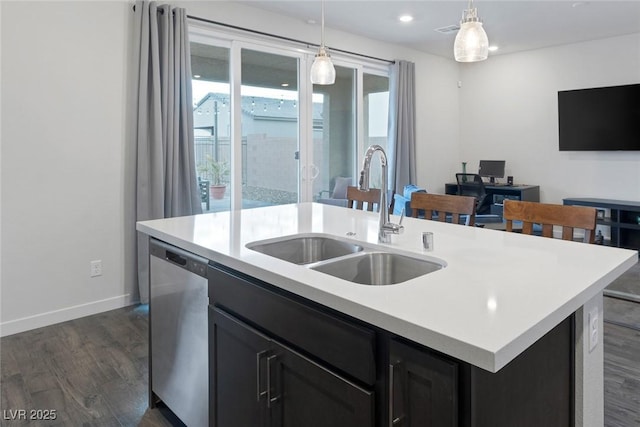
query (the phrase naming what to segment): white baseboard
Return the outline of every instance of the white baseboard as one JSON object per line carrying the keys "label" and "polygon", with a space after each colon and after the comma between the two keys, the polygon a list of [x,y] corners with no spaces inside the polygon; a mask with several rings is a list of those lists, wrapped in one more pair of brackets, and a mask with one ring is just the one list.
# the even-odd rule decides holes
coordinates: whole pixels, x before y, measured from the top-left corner
{"label": "white baseboard", "polygon": [[125,294],[119,296],[65,308],[22,318],[0,323],[0,337],[3,337],[58,323],[124,307],[133,304],[131,294]]}

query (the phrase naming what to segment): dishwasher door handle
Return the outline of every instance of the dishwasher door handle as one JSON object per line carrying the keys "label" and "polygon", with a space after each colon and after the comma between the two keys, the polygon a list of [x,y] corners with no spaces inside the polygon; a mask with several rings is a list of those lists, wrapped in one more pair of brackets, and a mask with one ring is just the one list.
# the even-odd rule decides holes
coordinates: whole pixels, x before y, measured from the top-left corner
{"label": "dishwasher door handle", "polygon": [[170,265],[181,268],[204,278],[207,278],[207,274],[208,260],[198,255],[194,254],[161,241],[152,238],[149,245],[150,255],[165,261]]}
{"label": "dishwasher door handle", "polygon": [[166,250],[165,254],[165,258],[169,261],[170,261],[182,267],[186,266],[187,264],[187,259],[184,257],[176,253],[169,250]]}

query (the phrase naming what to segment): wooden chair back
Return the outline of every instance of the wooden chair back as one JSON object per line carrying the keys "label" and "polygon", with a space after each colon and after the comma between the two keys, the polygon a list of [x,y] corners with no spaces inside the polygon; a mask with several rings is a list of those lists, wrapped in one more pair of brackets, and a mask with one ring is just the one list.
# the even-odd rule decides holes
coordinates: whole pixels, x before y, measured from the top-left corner
{"label": "wooden chair back", "polygon": [[504,200],[504,207],[503,216],[506,221],[506,227],[507,231],[513,231],[513,221],[522,221],[522,234],[533,234],[533,224],[540,224],[542,227],[542,236],[547,237],[553,237],[553,226],[562,226],[562,240],[574,240],[574,229],[583,229],[585,233],[584,238],[584,242],[593,243],[595,239],[596,217],[596,209],[592,207],[562,205],[510,200]]}
{"label": "wooden chair back", "polygon": [[352,186],[347,186],[347,192],[348,208],[355,208],[359,210],[364,210],[364,204],[367,203],[367,211],[374,211],[374,204],[377,210],[379,207],[381,196],[381,190],[379,189],[372,188],[367,191],[361,191],[358,187]]}
{"label": "wooden chair back", "polygon": [[419,210],[424,210],[425,214],[425,219],[431,220],[437,211],[437,221],[446,222],[447,217],[450,217],[452,223],[460,224],[461,215],[467,215],[468,219],[465,224],[475,226],[475,211],[476,201],[474,197],[467,196],[447,195],[414,192],[411,196],[410,206],[412,211],[412,216],[417,219]]}

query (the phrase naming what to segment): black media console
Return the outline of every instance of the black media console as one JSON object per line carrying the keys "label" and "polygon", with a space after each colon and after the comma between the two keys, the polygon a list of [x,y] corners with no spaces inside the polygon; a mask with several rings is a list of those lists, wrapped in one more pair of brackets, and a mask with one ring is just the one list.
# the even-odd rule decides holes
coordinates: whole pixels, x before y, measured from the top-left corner
{"label": "black media console", "polygon": [[604,226],[610,227],[611,233],[611,240],[605,242],[613,246],[631,249],[640,250],[640,202],[636,201],[627,201],[599,198],[565,198],[562,202],[566,205],[575,205],[595,207],[600,211],[598,217],[597,224]]}
{"label": "black media console", "polygon": [[[485,214],[490,213],[490,214],[502,216],[503,203],[504,199],[509,199],[536,202],[540,202],[540,187],[536,185],[497,185],[485,184],[485,188],[487,195],[484,205],[485,209],[478,213]],[[457,183],[445,183],[445,194],[449,194],[453,195],[457,194],[458,188]]]}

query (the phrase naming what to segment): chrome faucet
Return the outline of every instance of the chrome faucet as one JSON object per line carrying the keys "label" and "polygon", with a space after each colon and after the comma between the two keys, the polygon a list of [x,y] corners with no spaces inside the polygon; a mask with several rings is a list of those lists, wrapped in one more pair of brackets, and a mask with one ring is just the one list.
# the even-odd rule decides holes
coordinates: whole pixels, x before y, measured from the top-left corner
{"label": "chrome faucet", "polygon": [[380,151],[382,183],[381,193],[379,207],[379,228],[378,241],[381,243],[390,243],[391,239],[390,234],[401,234],[405,228],[401,225],[404,214],[404,208],[402,215],[398,224],[391,223],[387,201],[387,157],[383,148],[378,145],[372,145],[366,151],[363,163],[363,167],[360,175],[359,188],[362,191],[369,191],[370,169],[371,160],[376,151]]}

